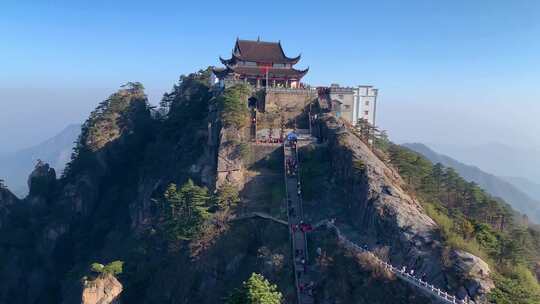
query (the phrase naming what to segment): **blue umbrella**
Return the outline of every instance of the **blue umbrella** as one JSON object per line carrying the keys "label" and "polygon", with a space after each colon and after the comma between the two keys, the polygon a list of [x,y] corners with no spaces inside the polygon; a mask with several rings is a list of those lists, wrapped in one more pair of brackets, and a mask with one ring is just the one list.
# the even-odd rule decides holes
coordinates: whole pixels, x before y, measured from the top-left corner
{"label": "blue umbrella", "polygon": [[287,140],[291,141],[296,140],[297,140],[298,137],[296,133],[292,132],[287,135]]}

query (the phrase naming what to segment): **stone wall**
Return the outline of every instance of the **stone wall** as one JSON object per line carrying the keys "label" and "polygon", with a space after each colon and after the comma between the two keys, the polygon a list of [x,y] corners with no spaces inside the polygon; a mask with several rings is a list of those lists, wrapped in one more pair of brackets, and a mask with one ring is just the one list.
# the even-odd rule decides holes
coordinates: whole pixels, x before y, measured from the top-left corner
{"label": "stone wall", "polygon": [[266,92],[265,101],[265,107],[264,111],[270,115],[270,113],[282,113],[284,119],[287,125],[291,126],[296,120],[298,124],[302,124],[304,119],[305,114],[308,109],[310,103],[316,100],[317,96],[316,90],[306,89],[281,89],[273,88],[275,89],[270,89]]}

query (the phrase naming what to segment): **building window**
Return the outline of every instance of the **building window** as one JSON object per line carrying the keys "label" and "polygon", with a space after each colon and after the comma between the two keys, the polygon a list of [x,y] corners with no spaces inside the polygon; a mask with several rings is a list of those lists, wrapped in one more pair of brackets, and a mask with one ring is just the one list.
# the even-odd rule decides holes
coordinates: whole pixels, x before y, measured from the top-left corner
{"label": "building window", "polygon": [[367,117],[369,113],[370,112],[366,111],[364,113]]}
{"label": "building window", "polygon": [[342,94],[338,94],[338,98],[343,99],[344,97],[344,95]]}
{"label": "building window", "polygon": [[369,100],[366,100],[365,103],[366,106],[369,106]]}
{"label": "building window", "polygon": [[345,109],[350,109],[350,105],[344,105]]}

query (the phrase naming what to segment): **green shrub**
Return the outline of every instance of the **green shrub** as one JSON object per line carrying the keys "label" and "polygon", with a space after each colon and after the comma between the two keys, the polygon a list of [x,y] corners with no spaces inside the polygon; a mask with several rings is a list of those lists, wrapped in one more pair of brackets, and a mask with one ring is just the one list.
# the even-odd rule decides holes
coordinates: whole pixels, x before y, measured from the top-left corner
{"label": "green shrub", "polygon": [[117,260],[105,265],[98,263],[92,263],[90,268],[93,272],[101,274],[106,274],[117,275],[122,273],[123,271],[123,266],[124,262],[119,260]]}
{"label": "green shrub", "polygon": [[[489,303],[502,304],[533,304],[540,303],[540,294],[538,290],[538,284],[536,280],[528,270],[524,270],[529,273],[523,275],[527,276],[524,283],[523,278],[515,278],[505,277],[498,275],[494,275],[495,288],[488,294]],[[533,281],[526,282],[531,279]]]}
{"label": "green shrub", "polygon": [[225,210],[236,206],[240,202],[240,198],[238,190],[236,186],[229,182],[226,182],[219,188],[215,197],[215,203],[216,207],[220,210]]}
{"label": "green shrub", "polygon": [[447,246],[456,249],[467,251],[488,261],[488,256],[484,253],[479,244],[473,239],[467,240],[461,235],[457,232],[458,228],[456,222],[441,210],[436,208],[433,204],[427,203],[423,203],[424,208],[428,216],[434,220],[438,225],[440,229],[441,235]]}
{"label": "green shrub", "polygon": [[221,96],[218,97],[218,105],[220,112],[220,116],[224,126],[229,127],[233,126],[239,129],[243,127],[247,124],[249,112],[247,104],[247,99],[250,93],[250,89],[245,85],[236,85],[226,89]]}
{"label": "green shrub", "polygon": [[104,268],[104,265],[99,263],[92,263],[90,269],[91,267],[91,271],[98,273],[102,273]]}
{"label": "green shrub", "polygon": [[253,273],[247,281],[243,282],[242,287],[233,292],[226,302],[228,304],[280,304],[283,297],[281,293],[277,290],[277,286],[271,283],[265,278],[261,274]]}
{"label": "green shrub", "polygon": [[195,185],[190,178],[186,183],[182,185],[179,190],[175,184],[170,184],[165,192],[161,210],[165,218],[164,226],[168,236],[172,240],[189,240],[198,234],[206,220],[210,218],[210,214],[208,210],[211,204],[212,200],[206,188]]}

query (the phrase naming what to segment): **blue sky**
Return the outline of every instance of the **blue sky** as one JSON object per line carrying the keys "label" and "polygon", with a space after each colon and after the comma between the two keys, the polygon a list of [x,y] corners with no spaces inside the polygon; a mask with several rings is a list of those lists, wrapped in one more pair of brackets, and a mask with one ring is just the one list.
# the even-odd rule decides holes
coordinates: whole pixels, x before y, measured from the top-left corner
{"label": "blue sky", "polygon": [[337,83],[348,85],[373,84],[381,89],[379,123],[398,141],[449,142],[460,144],[498,141],[540,148],[540,127],[536,120],[540,112],[540,2],[515,0],[455,1],[147,1],[5,1],[0,2],[0,101],[4,109],[0,113],[1,141],[0,152],[30,145],[55,133],[69,123],[82,121],[97,103],[126,81],[140,81],[145,84],[152,102],[157,102],[164,91],[170,89],[179,76],[209,65],[218,65],[218,55],[228,56],[236,37],[248,39],[280,40],[289,56],[304,55],[298,68],[311,67],[305,81],[314,85]]}
{"label": "blue sky", "polygon": [[38,85],[85,87],[89,85],[96,87],[113,86],[120,82],[137,78],[151,86],[165,86],[181,74],[209,64],[217,64],[217,55],[228,55],[236,37],[281,40],[290,56],[301,53],[305,56],[301,64],[313,68],[305,80],[314,83],[326,83],[334,81],[353,84],[359,82],[387,83],[393,87],[421,85],[436,91],[446,80],[463,84],[495,86],[493,80],[503,81],[507,85],[519,87],[536,83],[534,78],[540,71],[540,19],[540,1],[393,1],[335,1],[330,6],[328,2],[304,1],[230,1],[224,2],[200,1],[77,1],[8,1],[1,8],[0,31],[3,45],[0,49],[1,63],[7,72],[0,75],[2,83],[13,86]]}

